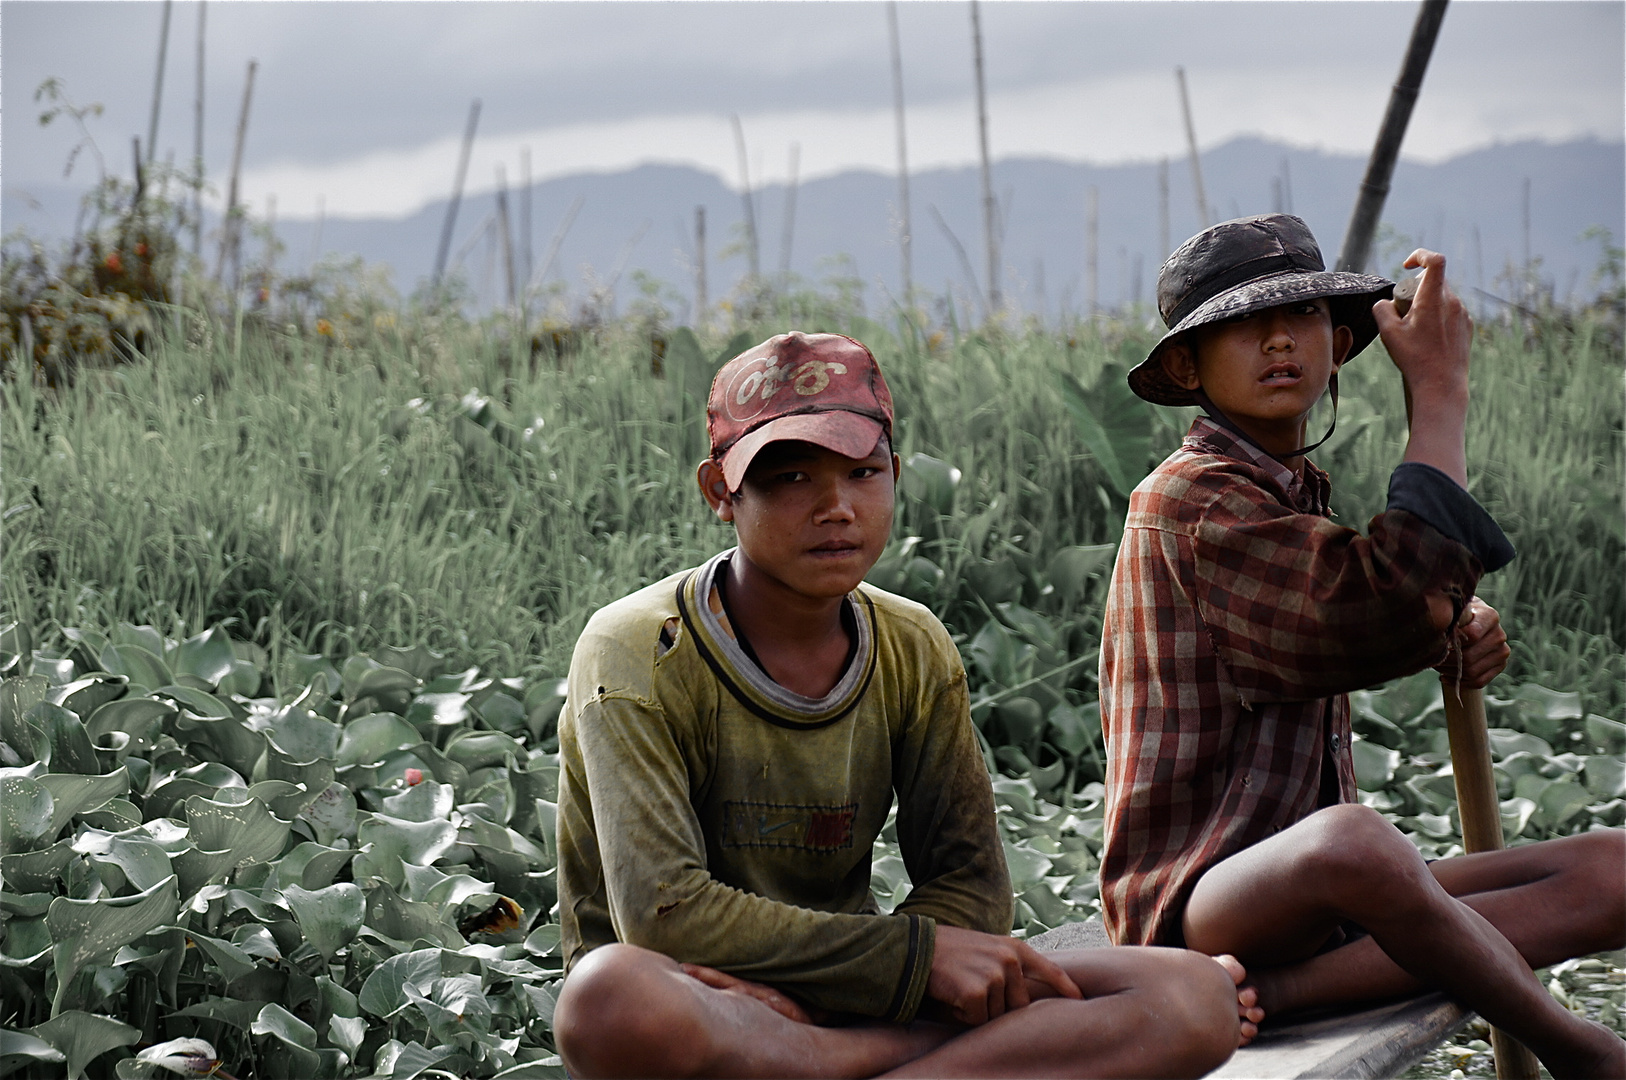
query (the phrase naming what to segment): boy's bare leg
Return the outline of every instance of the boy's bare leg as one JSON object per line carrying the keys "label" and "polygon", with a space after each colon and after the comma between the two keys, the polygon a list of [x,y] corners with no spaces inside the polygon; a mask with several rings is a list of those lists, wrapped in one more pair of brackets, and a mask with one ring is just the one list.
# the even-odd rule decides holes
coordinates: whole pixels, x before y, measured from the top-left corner
{"label": "boy's bare leg", "polygon": [[[1531,968],[1541,968],[1579,955],[1626,947],[1626,832],[1611,828],[1514,848],[1436,861],[1429,866],[1440,886],[1484,916],[1518,951]],[[1286,967],[1252,969],[1248,983],[1258,992],[1258,1004],[1267,1014],[1419,992],[1423,985],[1388,958],[1373,938],[1366,938]]]}
{"label": "boy's bare leg", "polygon": [[[809,1024],[796,1005],[766,988],[700,970],[710,984],[663,955],[625,944],[598,948],[578,963],[560,996],[554,1019],[560,1051],[572,1076],[869,1076],[897,1069],[892,1075],[978,1076],[1045,1075],[1198,1076],[1228,1059],[1236,1044],[1237,1024],[1233,978],[1210,959],[1185,950],[1111,949],[1045,954],[1063,967],[1091,1000],[1048,999],[1010,1012],[983,1026],[968,1029],[923,1022],[906,1026],[877,1023],[830,1029]],[[1048,991],[1032,984],[1035,997]]]}
{"label": "boy's bare leg", "polygon": [[1600,1025],[1582,1019],[1557,1003],[1543,988],[1513,944],[1472,907],[1450,896],[1409,841],[1376,812],[1359,804],[1328,808],[1216,865],[1199,880],[1184,915],[1185,943],[1204,952],[1234,954],[1249,966],[1279,966],[1307,960],[1345,919],[1365,928],[1382,951],[1418,983],[1440,989],[1525,1043],[1555,1076],[1626,1076],[1626,1044]]}
{"label": "boy's bare leg", "polygon": [[[1194,1077],[1203,1075],[1229,1059],[1238,1042],[1237,1000],[1234,975],[1208,958],[1189,950],[1136,947],[1074,950],[1043,954],[1061,966],[1084,994],[1082,1001],[1050,996],[982,1025],[967,1029],[930,1052],[890,1072],[888,1076]],[[1029,982],[1036,999],[1047,989]]]}

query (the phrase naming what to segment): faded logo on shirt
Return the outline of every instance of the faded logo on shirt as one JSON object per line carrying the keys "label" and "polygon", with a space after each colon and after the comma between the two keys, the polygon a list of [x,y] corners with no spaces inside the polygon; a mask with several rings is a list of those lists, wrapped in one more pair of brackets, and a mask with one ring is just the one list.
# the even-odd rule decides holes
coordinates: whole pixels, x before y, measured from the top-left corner
{"label": "faded logo on shirt", "polygon": [[853,825],[859,804],[855,802],[837,805],[785,804],[730,800],[725,802],[721,846],[727,848],[770,847],[826,852],[852,848],[853,844]]}

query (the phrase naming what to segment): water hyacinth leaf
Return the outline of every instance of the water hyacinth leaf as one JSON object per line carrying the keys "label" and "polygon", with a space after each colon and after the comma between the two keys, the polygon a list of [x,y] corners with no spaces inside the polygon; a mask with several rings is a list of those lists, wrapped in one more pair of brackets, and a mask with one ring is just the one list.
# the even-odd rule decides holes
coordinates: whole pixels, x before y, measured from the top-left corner
{"label": "water hyacinth leaf", "polygon": [[56,830],[52,829],[53,815],[53,797],[48,789],[38,781],[24,777],[16,776],[0,779],[0,852],[9,855],[29,850],[54,837]]}
{"label": "water hyacinth leaf", "polygon": [[130,790],[129,774],[123,766],[113,772],[103,775],[90,775],[50,773],[40,777],[38,782],[50,792],[53,800],[52,837],[75,815],[97,809]]}
{"label": "water hyacinth leaf", "polygon": [[1619,758],[1612,756],[1594,755],[1586,758],[1585,775],[1585,783],[1588,790],[1600,798],[1605,799],[1626,797],[1626,763]]}
{"label": "water hyacinth leaf", "polygon": [[256,1000],[243,1000],[227,998],[212,997],[175,1011],[172,1015],[214,1020],[247,1032],[263,1007],[263,1002]]}
{"label": "water hyacinth leaf", "polygon": [[[28,662],[26,674],[45,676],[53,686],[65,685],[74,679],[76,665],[72,659],[35,651]],[[0,667],[5,667],[4,663],[10,657],[0,650]],[[14,663],[21,668],[20,659]]]}
{"label": "water hyacinth leaf", "polygon": [[60,1011],[63,998],[78,971],[91,961],[111,956],[121,947],[142,937],[155,928],[173,922],[179,910],[177,879],[173,875],[149,889],[132,896],[101,900],[76,900],[58,896],[48,908],[47,921],[54,943],[54,965],[58,982],[52,1015]]}
{"label": "water hyacinth leaf", "polygon": [[50,763],[53,772],[89,774],[99,773],[100,767],[86,729],[76,714],[60,706],[43,701],[34,707],[27,716],[29,722],[44,732],[51,745]]}
{"label": "water hyacinth leaf", "polygon": [[150,691],[167,686],[174,681],[173,674],[163,660],[152,651],[139,645],[128,644],[110,644],[103,650],[100,659],[102,669],[112,674],[126,677],[131,687],[140,687]]}
{"label": "water hyacinth leaf", "polygon": [[902,486],[905,494],[924,503],[941,515],[952,513],[954,494],[962,475],[961,471],[949,463],[922,453],[914,453],[906,460],[903,467]]}
{"label": "water hyacinth leaf", "polygon": [[[16,894],[50,890],[59,883],[62,871],[75,856],[72,838],[66,838],[49,847],[36,851],[0,855],[0,875],[3,875],[6,891],[0,891],[0,904],[6,903],[9,898],[15,898]],[[8,834],[8,826],[0,829],[0,837]]]}
{"label": "water hyacinth leaf", "polygon": [[128,681],[124,676],[105,673],[96,673],[66,685],[53,688],[48,696],[48,700],[69,710],[82,719],[93,716],[98,709],[109,702],[122,699],[127,695],[130,689]]}
{"label": "water hyacinth leaf", "polygon": [[1544,757],[1552,755],[1552,748],[1546,741],[1535,735],[1508,728],[1494,728],[1487,728],[1487,737],[1493,757],[1499,760],[1520,753],[1528,753]]}
{"label": "water hyacinth leaf", "polygon": [[1353,743],[1351,750],[1358,787],[1365,791],[1379,791],[1392,781],[1401,758],[1401,753],[1360,738]]}
{"label": "water hyacinth leaf", "polygon": [[403,670],[422,682],[437,676],[444,668],[445,656],[420,644],[405,649],[389,646],[380,647],[375,654],[377,661],[385,667]]}
{"label": "water hyacinth leaf", "polygon": [[272,720],[267,733],[274,744],[293,760],[301,762],[335,758],[341,735],[341,727],[320,717],[310,709],[291,705],[279,711]]}
{"label": "water hyacinth leaf", "polygon": [[469,695],[462,693],[425,693],[417,696],[408,708],[405,717],[406,721],[415,726],[425,738],[432,737],[433,729],[440,727],[451,727],[465,724],[469,717]]}
{"label": "water hyacinth leaf", "polygon": [[295,885],[311,890],[323,889],[332,883],[337,874],[358,853],[351,849],[333,848],[310,842],[302,842],[276,863],[276,877],[280,887]]}
{"label": "water hyacinth leaf", "polygon": [[173,669],[178,674],[184,673],[194,676],[211,685],[219,684],[232,671],[236,657],[227,633],[217,626],[182,642],[175,651],[173,658]]}
{"label": "water hyacinth leaf", "polygon": [[332,1042],[341,1049],[353,1060],[365,1036],[367,1023],[363,1018],[332,1015],[328,1023],[328,1035]]}
{"label": "water hyacinth leaf", "polygon": [[1597,747],[1607,752],[1619,754],[1626,746],[1626,724],[1597,714],[1589,714],[1585,721],[1585,730],[1587,735]]}
{"label": "water hyacinth leaf", "polygon": [[1536,802],[1546,828],[1556,829],[1581,812],[1595,797],[1585,788],[1568,778],[1549,784],[1541,793]]}
{"label": "water hyacinth leaf", "polygon": [[526,711],[524,705],[516,698],[502,691],[494,691],[476,706],[476,711],[481,720],[492,727],[508,734],[518,736],[526,731]]}
{"label": "water hyacinth leaf", "polygon": [[388,815],[407,821],[424,822],[448,819],[454,804],[454,791],[451,785],[426,780],[408,787],[405,791],[384,798],[383,806]]}
{"label": "water hyacinth leaf", "polygon": [[1053,555],[1046,569],[1047,580],[1064,599],[1071,599],[1080,596],[1091,578],[1110,570],[1117,548],[1117,544],[1107,544],[1063,547]]}
{"label": "water hyacinth leaf", "polygon": [[375,859],[387,853],[421,866],[430,865],[448,852],[457,843],[457,827],[447,819],[416,822],[379,814],[372,814],[358,826],[358,842],[362,845],[372,844]]}
{"label": "water hyacinth leaf", "polygon": [[33,652],[33,638],[29,627],[19,621],[13,620],[0,625],[0,675],[8,671]]}
{"label": "water hyacinth leaf", "polygon": [[156,843],[143,835],[121,836],[87,829],[75,842],[75,849],[86,856],[89,862],[96,867],[109,891],[116,894],[128,886],[139,892],[144,891],[168,877],[174,872],[168,854]]}
{"label": "water hyacinth leaf", "polygon": [[189,931],[188,936],[192,944],[207,956],[226,983],[231,983],[253,971],[256,963],[249,955],[232,943],[195,932]]}
{"label": "water hyacinth leaf", "polygon": [[[263,926],[244,924],[233,933],[232,944],[246,954],[276,961],[281,959],[282,954],[270,932]],[[268,922],[279,920],[267,919]]]}
{"label": "water hyacinth leaf", "polygon": [[75,1010],[67,1010],[46,1022],[29,1029],[31,1033],[46,1041],[63,1053],[66,1064],[65,1075],[69,1080],[74,1080],[83,1075],[85,1065],[110,1050],[136,1043],[141,1037],[140,1029],[106,1016]]}
{"label": "water hyacinth leaf", "polygon": [[401,989],[406,985],[413,985],[421,994],[429,991],[442,971],[440,949],[421,949],[386,958],[368,975],[357,998],[360,1007],[375,1016],[385,1019],[393,1016],[409,1003]]}
{"label": "water hyacinth leaf", "polygon": [[213,694],[195,688],[178,685],[166,685],[154,690],[154,694],[162,698],[167,698],[191,714],[191,719],[214,720],[226,719],[237,715],[227,701]]}
{"label": "water hyacinth leaf", "polygon": [[324,789],[300,812],[299,817],[313,827],[319,842],[329,846],[340,837],[354,837],[356,832],[357,805],[353,793],[346,785],[334,782]]}
{"label": "water hyacinth leaf", "polygon": [[288,833],[289,822],[276,818],[264,804],[254,800],[235,805],[193,796],[186,800],[187,821],[194,844],[202,851],[229,851],[234,858],[233,867],[271,861],[280,855]]}
{"label": "water hyacinth leaf", "polygon": [[[414,1080],[425,1071],[450,1063],[461,1055],[453,1046],[441,1046],[427,1048],[414,1041],[401,1046],[391,1059],[390,1072],[384,1073],[382,1065],[375,1070],[375,1076],[387,1076],[392,1080]],[[380,1059],[384,1056],[381,1050]]]}
{"label": "water hyacinth leaf", "polygon": [[345,946],[353,940],[362,925],[365,912],[365,900],[360,889],[352,883],[341,883],[312,891],[308,891],[296,885],[284,886],[281,891],[306,939],[329,961]]}
{"label": "water hyacinth leaf", "polygon": [[364,672],[352,683],[349,677],[351,666],[348,662],[345,667],[345,688],[347,700],[357,700],[369,696],[384,699],[391,695],[404,694],[418,688],[419,680],[408,672],[389,666],[376,666]]}
{"label": "water hyacinth leaf", "polygon": [[444,751],[447,757],[472,772],[483,767],[501,764],[509,759],[524,760],[526,756],[525,747],[512,737],[501,732],[489,731],[464,731],[455,733],[448,741]]}
{"label": "water hyacinth leaf", "polygon": [[533,955],[545,957],[557,955],[560,948],[562,928],[559,924],[550,923],[537,927],[524,939],[523,948]]}
{"label": "water hyacinth leaf", "polygon": [[151,746],[163,722],[177,711],[172,703],[152,697],[121,698],[104,704],[92,713],[86,724],[87,731],[94,740],[112,732],[123,732],[131,737],[133,753]]}
{"label": "water hyacinth leaf", "polygon": [[1122,367],[1109,363],[1102,370],[1093,387],[1088,389],[1068,372],[1060,374],[1064,403],[1073,417],[1079,437],[1094,456],[1117,493],[1125,498],[1145,474],[1151,450],[1152,428],[1152,408],[1129,389]]}
{"label": "water hyacinth leaf", "polygon": [[566,700],[568,682],[563,679],[540,679],[526,691],[524,702],[526,713],[526,725],[533,741],[538,741],[556,728],[558,718]]}
{"label": "water hyacinth leaf", "polygon": [[442,976],[434,980],[430,994],[424,995],[409,984],[403,986],[403,993],[425,1017],[434,1035],[444,1043],[455,1043],[472,1034],[478,1036],[489,1032],[492,1007],[482,991],[480,978],[473,974]]}
{"label": "water hyacinth leaf", "polygon": [[109,637],[110,644],[138,646],[160,657],[168,656],[173,650],[173,642],[167,642],[162,634],[154,627],[149,624],[132,624],[120,621],[114,628]]}
{"label": "water hyacinth leaf", "polygon": [[42,676],[8,678],[0,682],[0,731],[6,730],[5,726],[23,717],[39,703],[47,700],[52,688],[48,679]]}
{"label": "water hyacinth leaf", "polygon": [[10,1072],[34,1062],[55,1064],[66,1060],[64,1054],[48,1042],[32,1034],[0,1028],[0,1074]]}
{"label": "water hyacinth leaf", "polygon": [[316,1034],[313,1028],[276,1003],[267,1003],[249,1029],[251,1033],[257,1035],[272,1035],[290,1046],[307,1050],[314,1050],[316,1043]]}
{"label": "water hyacinth leaf", "polygon": [[301,791],[271,800],[270,805],[278,816],[290,821],[295,818],[333,782],[335,770],[331,758],[320,757],[307,761],[300,761],[285,753],[273,742],[267,742],[263,760],[263,778],[276,779],[299,785]]}
{"label": "water hyacinth leaf", "polygon": [[381,882],[369,890],[366,896],[365,922],[369,929],[401,941],[412,941],[420,938],[438,942],[450,949],[460,949],[467,943],[450,920],[447,912],[439,907],[403,899],[389,883]]}
{"label": "water hyacinth leaf", "polygon": [[380,712],[367,715],[345,724],[336,755],[335,765],[340,768],[358,765],[371,765],[382,761],[392,752],[409,748],[422,741],[422,733],[394,713]]}

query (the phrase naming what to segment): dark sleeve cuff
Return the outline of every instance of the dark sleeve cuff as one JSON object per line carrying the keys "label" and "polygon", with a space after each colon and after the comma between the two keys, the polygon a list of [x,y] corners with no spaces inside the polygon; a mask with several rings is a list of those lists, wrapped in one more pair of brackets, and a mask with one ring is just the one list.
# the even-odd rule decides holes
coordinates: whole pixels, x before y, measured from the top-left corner
{"label": "dark sleeve cuff", "polygon": [[1422,462],[1403,462],[1393,471],[1389,486],[1387,508],[1404,510],[1418,517],[1443,534],[1468,548],[1488,573],[1502,568],[1514,558],[1515,550],[1501,529],[1482,506],[1464,489],[1441,470]]}

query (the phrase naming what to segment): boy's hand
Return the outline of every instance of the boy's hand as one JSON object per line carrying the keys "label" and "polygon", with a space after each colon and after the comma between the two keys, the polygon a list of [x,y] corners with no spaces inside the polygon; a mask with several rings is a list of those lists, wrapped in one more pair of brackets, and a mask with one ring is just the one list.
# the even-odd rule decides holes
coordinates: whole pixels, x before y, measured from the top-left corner
{"label": "boy's hand", "polygon": [[766,985],[742,979],[713,968],[683,962],[681,968],[684,973],[715,989],[742,994],[760,1001],[781,1015],[795,1022],[811,1024],[813,1020],[802,1006],[786,995]]}
{"label": "boy's hand", "polygon": [[1036,996],[1028,986],[1031,979],[1039,996],[1057,995],[1077,999],[1084,996],[1069,976],[1059,967],[1026,944],[1011,938],[982,933],[941,924],[937,925],[935,950],[927,990],[928,996],[944,1004],[955,1021],[975,1027],[1014,1009],[1024,1007]]}
{"label": "boy's hand", "polygon": [[1424,269],[1410,310],[1402,318],[1392,301],[1379,301],[1372,310],[1386,348],[1414,396],[1465,394],[1473,323],[1465,306],[1447,284],[1445,275],[1446,257],[1420,247],[1405,260],[1404,267]]}
{"label": "boy's hand", "polygon": [[1405,459],[1433,465],[1466,488],[1467,473],[1463,434],[1468,401],[1468,373],[1473,324],[1466,308],[1445,282],[1445,256],[1425,249],[1417,249],[1405,260],[1405,267],[1425,269],[1410,309],[1403,319],[1392,301],[1379,301],[1371,309],[1387,351],[1402,375],[1407,399],[1410,436]]}
{"label": "boy's hand", "polygon": [[1504,670],[1510,657],[1510,648],[1497,611],[1476,596],[1466,605],[1455,631],[1455,649],[1436,669],[1444,675],[1460,682],[1461,686],[1468,689],[1481,689]]}

